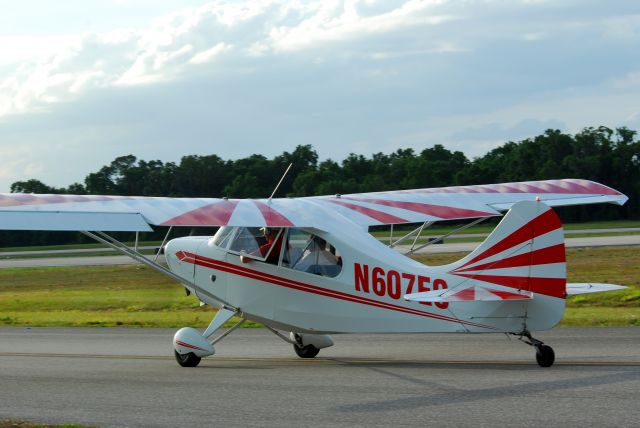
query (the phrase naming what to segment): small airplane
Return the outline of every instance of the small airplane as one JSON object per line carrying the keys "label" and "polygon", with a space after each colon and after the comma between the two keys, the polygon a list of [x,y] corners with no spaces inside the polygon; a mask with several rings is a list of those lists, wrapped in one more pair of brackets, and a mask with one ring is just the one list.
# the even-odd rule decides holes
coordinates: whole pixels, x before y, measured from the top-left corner
{"label": "small airplane", "polygon": [[[549,368],[555,361],[554,349],[533,337],[532,332],[550,329],[561,320],[568,295],[620,289],[625,287],[609,284],[567,284],[563,227],[552,207],[596,203],[624,204],[628,197],[600,183],[577,179],[565,179],[309,197],[254,199],[141,197],[81,195],[0,194],[0,229],[79,231],[178,281],[202,303],[219,309],[204,333],[188,326],[177,331],[173,339],[176,361],[183,367],[196,367],[203,357],[214,355],[214,345],[249,319],[260,323],[291,346],[299,357],[312,358],[334,343],[330,333],[425,333],[430,332],[503,333],[512,335],[535,348],[538,365]],[[485,241],[461,260],[444,266],[427,266],[410,258],[425,227],[442,220],[469,220],[471,225],[488,218],[501,216],[505,215]],[[162,246],[168,268],[114,239],[108,232],[152,231],[151,226],[170,226]],[[421,226],[402,238],[414,239],[411,247],[404,255],[395,249],[400,239],[387,246],[368,232],[370,226],[417,223]],[[214,236],[180,237],[165,243],[173,227],[220,226]],[[241,320],[221,334],[220,328],[234,316]]]}

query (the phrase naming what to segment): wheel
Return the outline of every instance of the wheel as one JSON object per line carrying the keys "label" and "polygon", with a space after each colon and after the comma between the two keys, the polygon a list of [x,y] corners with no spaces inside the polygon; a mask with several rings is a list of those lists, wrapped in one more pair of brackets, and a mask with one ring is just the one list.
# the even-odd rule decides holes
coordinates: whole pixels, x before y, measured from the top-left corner
{"label": "wheel", "polygon": [[181,354],[174,350],[175,358],[179,365],[183,367],[195,367],[201,362],[201,358],[197,356],[193,353]]}
{"label": "wheel", "polygon": [[293,345],[293,347],[297,355],[302,358],[313,358],[318,355],[318,354],[320,350],[314,346],[310,344],[310,345],[303,346]]}
{"label": "wheel", "polygon": [[542,367],[549,367],[554,364],[555,358],[555,354],[553,350],[550,346],[545,345],[541,345],[537,347],[536,354],[536,360],[538,364]]}

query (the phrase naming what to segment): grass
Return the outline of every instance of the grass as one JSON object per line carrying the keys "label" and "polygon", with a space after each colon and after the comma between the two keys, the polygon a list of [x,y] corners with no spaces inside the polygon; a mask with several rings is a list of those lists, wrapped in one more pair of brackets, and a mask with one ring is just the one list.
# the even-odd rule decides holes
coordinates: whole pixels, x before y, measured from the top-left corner
{"label": "grass", "polygon": [[[134,265],[130,266],[90,266],[6,269],[0,269],[0,326],[78,326],[177,327],[186,326],[207,327],[215,311],[208,306],[200,307],[196,297],[185,295],[183,288],[164,276],[146,267]],[[610,247],[606,248],[567,249],[569,282],[606,282],[631,286],[627,290],[578,296],[569,298],[563,325],[640,325],[640,250],[636,247]],[[417,257],[419,261],[432,265],[446,264],[461,258],[462,254],[425,254]],[[250,328],[258,325],[247,323]]]}

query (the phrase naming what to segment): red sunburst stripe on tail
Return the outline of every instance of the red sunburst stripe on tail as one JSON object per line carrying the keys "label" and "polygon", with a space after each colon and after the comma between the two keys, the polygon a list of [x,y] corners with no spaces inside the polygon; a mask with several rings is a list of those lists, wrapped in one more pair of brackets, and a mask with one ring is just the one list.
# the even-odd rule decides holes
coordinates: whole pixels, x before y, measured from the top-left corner
{"label": "red sunburst stripe on tail", "polygon": [[350,199],[369,203],[394,207],[429,215],[443,219],[473,218],[480,217],[495,216],[499,214],[467,209],[445,206],[422,203],[402,201],[376,199],[356,198],[350,198],[342,197],[345,199]]}
{"label": "red sunburst stripe on tail", "polygon": [[520,290],[530,291],[535,293],[547,295],[552,297],[565,298],[566,278],[550,278],[528,277],[501,276],[495,275],[458,274],[456,274],[458,275],[472,279],[509,287]]}
{"label": "red sunburst stripe on tail", "polygon": [[238,200],[223,200],[223,201],[201,207],[175,217],[162,223],[162,225],[169,226],[179,226],[200,225],[204,224],[209,225],[226,225],[234,211],[238,203]]}
{"label": "red sunburst stripe on tail", "polygon": [[561,224],[557,216],[553,210],[549,209],[544,213],[537,217],[480,254],[459,267],[462,268],[478,261],[482,260],[539,236],[560,228]]}
{"label": "red sunburst stripe on tail", "polygon": [[332,199],[327,199],[328,201],[345,207],[364,215],[372,218],[384,224],[406,223],[410,221],[405,219],[374,209],[350,203]]}
{"label": "red sunburst stripe on tail", "polygon": [[252,201],[260,211],[264,219],[267,226],[282,227],[293,227],[294,225],[290,220],[280,213],[276,211],[273,207],[259,201],[254,200]]}
{"label": "red sunburst stripe on tail", "polygon": [[474,271],[478,271],[490,269],[498,269],[557,263],[562,263],[566,262],[565,249],[564,243],[529,252],[515,256],[479,265],[464,268],[464,267],[457,268],[450,272],[451,273]]}

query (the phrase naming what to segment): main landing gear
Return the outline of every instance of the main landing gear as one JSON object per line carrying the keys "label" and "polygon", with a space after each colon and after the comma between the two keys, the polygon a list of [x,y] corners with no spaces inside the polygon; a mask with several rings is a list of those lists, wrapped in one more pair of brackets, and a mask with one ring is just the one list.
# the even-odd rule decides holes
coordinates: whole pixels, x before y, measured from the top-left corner
{"label": "main landing gear", "polygon": [[312,358],[316,357],[322,348],[333,346],[334,343],[332,339],[329,335],[322,335],[291,332],[288,337],[270,327],[265,325],[265,327],[286,342],[292,344],[295,352],[300,358]]}
{"label": "main landing gear", "polygon": [[[220,308],[204,333],[192,328],[186,327],[176,331],[173,341],[175,359],[181,367],[196,367],[204,357],[215,354],[214,345],[244,323],[246,319],[242,319],[232,327],[217,337],[213,338],[214,334],[229,320],[234,316],[242,317],[242,313],[236,309]],[[265,324],[265,327],[286,342],[292,345],[297,355],[302,358],[313,358],[318,355],[320,349],[328,347],[334,344],[330,336],[304,333],[291,333],[287,336]]]}
{"label": "main landing gear", "polygon": [[555,360],[555,354],[552,347],[544,344],[543,342],[532,337],[529,331],[526,330],[521,333],[517,335],[518,339],[531,346],[535,347],[536,351],[536,360],[538,364],[542,367],[548,367],[552,366]]}
{"label": "main landing gear", "polygon": [[242,319],[227,331],[214,339],[211,339],[215,332],[221,328],[223,324],[234,316],[240,313],[236,310],[232,310],[225,308],[221,308],[217,313],[204,333],[201,334],[198,330],[188,327],[183,328],[177,331],[173,339],[174,353],[176,360],[181,367],[196,367],[200,362],[203,357],[209,356],[215,354],[214,344],[221,340],[245,322],[245,319]]}

